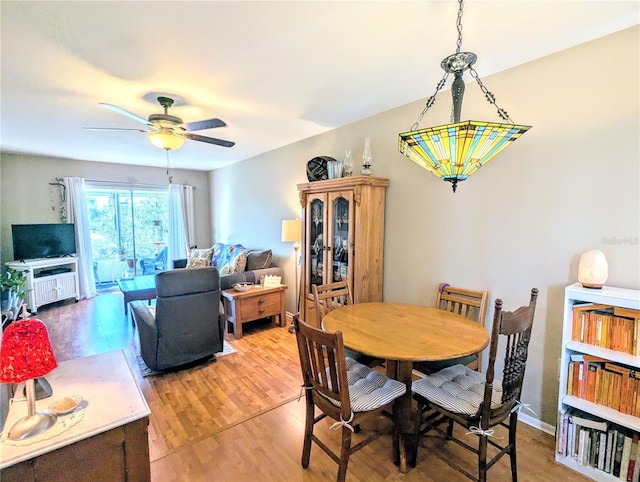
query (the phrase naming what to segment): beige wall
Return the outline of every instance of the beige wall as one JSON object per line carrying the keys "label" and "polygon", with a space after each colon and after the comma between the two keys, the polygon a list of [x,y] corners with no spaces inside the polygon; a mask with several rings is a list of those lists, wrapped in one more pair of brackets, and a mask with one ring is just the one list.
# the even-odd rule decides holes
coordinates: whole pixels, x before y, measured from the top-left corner
{"label": "beige wall", "polygon": [[[437,284],[444,281],[462,286],[490,290],[491,306],[486,319],[492,320],[494,299],[501,296],[508,311],[528,302],[530,288],[540,289],[523,399],[545,423],[555,424],[557,400],[557,373],[561,334],[563,287],[575,281],[579,254],[591,249],[601,249],[610,261],[609,285],[640,288],[639,117],[638,26],[483,79],[515,122],[533,125],[533,129],[452,192],[450,186],[397,153],[397,133],[408,131],[425,104],[422,100],[213,172],[210,179],[214,239],[239,242],[252,247],[272,247],[289,280],[293,278],[293,259],[290,244],[280,243],[280,221],[300,215],[296,183],[306,182],[305,162],[318,155],[342,156],[345,148],[351,148],[355,159],[360,159],[364,137],[371,137],[374,174],[390,178],[386,206],[384,300],[432,305]],[[498,120],[494,110],[484,99],[476,83],[468,84],[462,118]],[[435,105],[427,114],[420,127],[447,123],[450,107],[449,92],[439,94]],[[482,57],[475,66],[482,77]],[[291,290],[288,297],[289,309],[294,305]],[[425,86],[426,97],[436,86]]]}
{"label": "beige wall", "polygon": [[[203,247],[214,241],[241,243],[250,248],[273,248],[276,263],[286,269],[286,282],[293,286],[293,250],[291,244],[280,242],[281,221],[301,215],[296,183],[306,182],[305,163],[316,155],[342,156],[345,148],[351,148],[356,161],[361,155],[364,137],[371,137],[374,174],[390,178],[386,204],[384,300],[432,305],[437,284],[442,281],[490,291],[491,303],[500,296],[509,310],[527,302],[531,286],[540,290],[523,398],[545,423],[555,424],[557,397],[557,362],[559,357],[564,286],[575,281],[579,255],[590,249],[602,249],[608,258],[610,268],[609,285],[640,289],[640,211],[638,57],[640,28],[636,27],[483,79],[515,122],[534,125],[530,131],[452,193],[450,186],[397,153],[397,133],[409,130],[425,102],[413,103],[207,174],[190,171],[175,171],[175,182],[195,185],[198,216],[197,241]],[[5,154],[1,155],[1,261],[11,259],[10,224],[20,222],[54,222],[48,183],[58,176],[78,176],[87,178],[162,184],[167,180],[163,168],[148,168]],[[485,102],[476,84],[468,84],[462,118],[498,120],[492,107]],[[443,92],[420,126],[447,124],[450,106],[448,92]],[[295,310],[294,289],[287,294],[289,312]],[[475,67],[482,76],[482,56]],[[436,86],[425,86],[426,97]],[[486,318],[492,319],[492,306]]]}
{"label": "beige wall", "polygon": [[[156,168],[92,162],[17,154],[2,153],[1,170],[0,239],[1,246],[0,255],[2,263],[13,259],[11,232],[11,224],[24,223],[52,223],[59,222],[58,212],[59,200],[58,188],[48,185],[58,177],[72,176],[95,180],[162,185],[167,185],[166,168]],[[199,245],[206,246],[211,245],[211,237],[208,184],[206,172],[171,169],[175,184],[191,184],[196,187],[195,198],[197,222],[196,227],[196,239]]]}

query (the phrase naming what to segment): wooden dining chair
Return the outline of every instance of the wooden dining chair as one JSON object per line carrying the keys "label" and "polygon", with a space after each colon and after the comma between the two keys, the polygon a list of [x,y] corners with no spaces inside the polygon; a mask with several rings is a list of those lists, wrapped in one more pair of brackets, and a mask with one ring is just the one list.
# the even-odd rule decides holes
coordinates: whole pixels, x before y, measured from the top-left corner
{"label": "wooden dining chair", "polygon": [[[312,285],[312,290],[314,299],[316,315],[316,326],[321,327],[322,319],[330,312],[337,308],[344,306],[353,304],[353,297],[349,281],[345,279],[340,281],[321,285]],[[381,365],[384,360],[372,357],[348,348],[344,348],[347,356],[359,362],[368,366],[374,366]]]}
{"label": "wooden dining chair", "polygon": [[[510,454],[512,481],[517,482],[516,443],[517,416],[521,407],[521,395],[538,290],[534,287],[531,291],[529,305],[521,307],[512,312],[502,312],[502,299],[496,299],[490,346],[489,359],[486,376],[463,365],[454,365],[412,383],[413,396],[417,401],[421,415],[416,432],[410,460],[411,465],[415,466],[420,436],[432,431],[477,454],[477,477],[464,467],[450,455],[435,451],[430,451],[470,479],[482,482],[486,481],[486,473],[503,455]],[[493,379],[500,335],[506,339],[502,381]],[[498,426],[508,429],[508,443],[497,443],[502,437],[493,430]],[[466,436],[453,435],[454,423],[466,428]],[[488,445],[499,451],[488,460]],[[468,443],[469,437],[477,437],[477,444]],[[439,426],[444,422],[449,422],[446,431]]]}
{"label": "wooden dining chair", "polygon": [[[341,332],[329,333],[311,326],[300,320],[298,315],[294,315],[294,324],[303,379],[303,386],[306,402],[306,417],[302,459],[301,463],[305,469],[309,466],[312,442],[316,443],[327,455],[339,465],[337,481],[345,481],[350,455],[359,450],[385,433],[393,432],[393,449],[397,452],[399,445],[399,436],[395,422],[387,425],[386,431],[371,431],[364,440],[352,447],[351,438],[355,426],[359,425],[362,433],[370,430],[363,428],[363,422],[381,416],[383,411],[391,414],[394,400],[406,393],[406,385],[379,372],[363,365],[346,356]],[[341,447],[339,455],[313,433],[315,425],[328,416],[335,421],[330,429],[341,429]],[[316,416],[316,407],[321,411],[320,415]],[[400,455],[393,454],[394,460]]]}
{"label": "wooden dining chair", "polygon": [[[457,314],[476,322],[484,327],[488,294],[487,290],[479,291],[456,287],[450,285],[446,283],[441,283],[438,287],[435,305],[437,308]],[[414,369],[427,375],[438,371],[449,366],[460,364],[466,365],[470,368],[480,372],[482,368],[482,351],[474,354],[466,356],[448,360],[425,362],[414,362]]]}

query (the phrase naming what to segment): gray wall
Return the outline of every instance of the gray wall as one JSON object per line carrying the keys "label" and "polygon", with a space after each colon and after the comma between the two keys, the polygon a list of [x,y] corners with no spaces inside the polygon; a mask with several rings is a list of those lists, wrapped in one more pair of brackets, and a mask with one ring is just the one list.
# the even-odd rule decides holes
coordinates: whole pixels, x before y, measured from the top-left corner
{"label": "gray wall", "polygon": [[[425,104],[421,100],[211,173],[213,238],[275,247],[281,263],[292,280],[293,258],[290,244],[280,243],[280,220],[300,216],[296,183],[306,182],[305,162],[318,155],[343,156],[344,148],[351,148],[355,160],[360,158],[365,136],[371,137],[374,174],[390,178],[386,208],[384,282],[384,300],[433,305],[436,288],[443,281],[475,289],[489,289],[491,302],[486,319],[492,320],[494,298],[501,297],[508,311],[528,302],[531,287],[540,289],[523,399],[545,423],[555,424],[561,335],[563,288],[576,281],[579,256],[590,249],[602,249],[609,262],[609,285],[640,289],[639,109],[638,85],[639,31],[638,26],[482,79],[516,123],[533,125],[532,129],[457,188],[454,195],[450,186],[408,160],[397,152],[397,133],[408,131]],[[499,120],[475,83],[470,83],[463,104],[463,119]],[[448,123],[451,104],[448,91],[440,94],[434,107],[427,114],[420,127]],[[425,86],[426,97],[436,86]],[[483,76],[480,61],[475,69]]]}

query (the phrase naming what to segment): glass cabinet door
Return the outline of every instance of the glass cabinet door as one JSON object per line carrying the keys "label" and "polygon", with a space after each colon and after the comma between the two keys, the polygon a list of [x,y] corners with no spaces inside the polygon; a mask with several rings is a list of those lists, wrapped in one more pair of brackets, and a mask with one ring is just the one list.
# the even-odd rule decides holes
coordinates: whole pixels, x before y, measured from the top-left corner
{"label": "glass cabinet door", "polygon": [[332,248],[330,252],[332,261],[331,282],[336,282],[349,278],[349,264],[351,260],[349,255],[351,242],[350,235],[350,222],[351,218],[350,211],[350,204],[349,200],[341,195],[338,195],[331,200],[331,244]]}
{"label": "glass cabinet door", "polygon": [[310,260],[309,269],[310,276],[309,283],[309,292],[311,292],[311,285],[320,285],[324,283],[325,247],[324,243],[325,227],[324,229],[325,213],[325,202],[321,199],[316,198],[310,201],[310,215],[309,238],[308,247],[309,251],[308,255]]}

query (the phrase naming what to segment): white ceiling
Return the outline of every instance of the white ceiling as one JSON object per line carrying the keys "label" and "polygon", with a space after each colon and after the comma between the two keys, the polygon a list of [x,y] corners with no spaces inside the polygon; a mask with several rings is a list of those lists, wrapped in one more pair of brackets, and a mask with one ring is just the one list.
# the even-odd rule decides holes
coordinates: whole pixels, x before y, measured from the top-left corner
{"label": "white ceiling", "polygon": [[[141,124],[99,106],[100,102],[115,104],[143,117],[163,111],[152,93],[166,94],[179,100],[170,112],[188,122],[219,117],[229,126],[197,132],[203,135],[236,141],[233,149],[187,140],[182,148],[170,153],[172,168],[212,170],[431,95],[443,74],[439,61],[456,50],[456,1],[301,1],[35,2],[2,0],[1,7],[1,150],[87,160],[156,166],[165,166],[165,152],[152,146],[143,133],[132,131],[89,131],[82,127],[145,128]],[[474,51],[479,57],[474,69],[483,77],[640,23],[638,1],[496,1],[466,0],[464,9],[462,50]]]}

